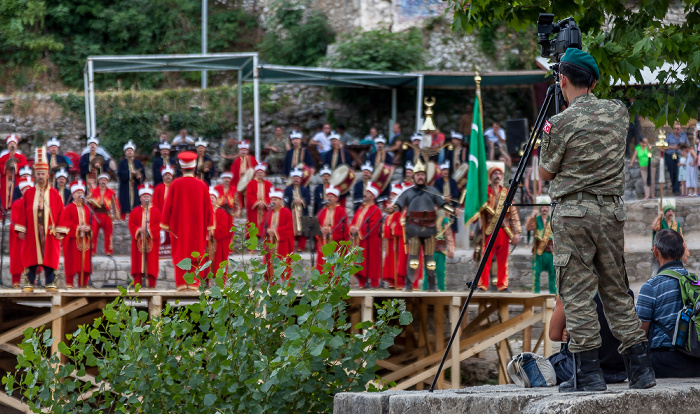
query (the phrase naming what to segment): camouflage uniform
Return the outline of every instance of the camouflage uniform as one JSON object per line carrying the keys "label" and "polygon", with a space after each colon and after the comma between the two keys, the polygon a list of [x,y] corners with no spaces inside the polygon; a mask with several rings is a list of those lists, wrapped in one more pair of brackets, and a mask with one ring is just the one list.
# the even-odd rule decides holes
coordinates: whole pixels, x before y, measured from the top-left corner
{"label": "camouflage uniform", "polygon": [[220,158],[218,165],[219,171],[230,171],[233,160],[228,159],[224,158],[224,155],[228,156],[232,156],[238,153],[237,143],[234,141],[232,144],[229,139],[223,139],[221,143],[219,154]]}
{"label": "camouflage uniform", "polygon": [[568,108],[545,123],[541,151],[541,167],[555,175],[548,194],[558,203],[553,212],[552,227],[554,234],[554,261],[557,277],[557,286],[567,317],[567,329],[571,338],[569,348],[574,354],[601,347],[600,327],[593,299],[597,291],[600,295],[606,317],[613,333],[621,342],[620,353],[647,340],[634,307],[633,299],[627,293],[628,283],[624,259],[624,222],[626,218],[621,198],[624,185],[624,156],[629,117],[627,109],[619,100],[598,100],[591,92],[576,97]]}

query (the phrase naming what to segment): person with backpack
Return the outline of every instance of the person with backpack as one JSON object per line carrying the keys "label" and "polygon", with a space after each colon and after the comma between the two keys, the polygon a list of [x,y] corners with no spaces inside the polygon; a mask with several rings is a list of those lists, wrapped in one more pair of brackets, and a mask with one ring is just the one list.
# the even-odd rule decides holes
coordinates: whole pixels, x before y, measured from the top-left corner
{"label": "person with backpack", "polygon": [[[700,298],[700,287],[697,276],[687,271],[681,262],[685,249],[683,237],[676,231],[669,229],[662,229],[655,235],[653,251],[655,261],[658,261],[659,270],[656,276],[646,282],[640,289],[637,304],[637,312],[642,323],[642,329],[647,332],[649,348],[649,357],[657,377],[667,378],[700,377],[700,352],[694,318],[683,326],[678,314],[687,306],[692,314]],[[682,332],[679,336],[677,328]]]}

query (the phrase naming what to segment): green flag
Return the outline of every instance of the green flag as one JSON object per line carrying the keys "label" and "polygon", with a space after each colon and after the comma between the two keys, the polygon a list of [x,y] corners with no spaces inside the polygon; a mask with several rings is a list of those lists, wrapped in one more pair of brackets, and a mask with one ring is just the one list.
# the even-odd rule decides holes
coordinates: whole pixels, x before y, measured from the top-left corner
{"label": "green flag", "polygon": [[469,160],[469,166],[466,189],[466,193],[464,210],[465,226],[467,226],[478,219],[481,207],[487,202],[487,192],[488,184],[486,160],[482,124],[479,107],[479,94],[475,96],[473,115],[472,128],[470,137]]}

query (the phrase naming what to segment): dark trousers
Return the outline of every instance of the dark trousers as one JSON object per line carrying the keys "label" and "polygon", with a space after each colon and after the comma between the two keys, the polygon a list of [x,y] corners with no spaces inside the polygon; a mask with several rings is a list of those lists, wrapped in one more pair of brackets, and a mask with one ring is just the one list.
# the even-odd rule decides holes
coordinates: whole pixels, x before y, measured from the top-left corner
{"label": "dark trousers", "polygon": [[673,350],[661,351],[663,350],[653,350],[648,354],[657,378],[681,378],[696,377],[700,376],[700,359],[690,357],[680,352]]}
{"label": "dark trousers", "polygon": [[673,153],[668,151],[664,153],[664,157],[666,166],[669,173],[672,186],[673,193],[678,193],[680,190],[680,184],[678,180],[678,159],[673,160]]}
{"label": "dark trousers", "polygon": [[[45,286],[54,282],[55,274],[55,269],[50,268],[45,266],[42,266],[44,270],[45,276],[45,282],[44,280]],[[36,274],[37,269],[40,265],[28,266],[27,278],[30,284],[33,285],[35,284]]]}

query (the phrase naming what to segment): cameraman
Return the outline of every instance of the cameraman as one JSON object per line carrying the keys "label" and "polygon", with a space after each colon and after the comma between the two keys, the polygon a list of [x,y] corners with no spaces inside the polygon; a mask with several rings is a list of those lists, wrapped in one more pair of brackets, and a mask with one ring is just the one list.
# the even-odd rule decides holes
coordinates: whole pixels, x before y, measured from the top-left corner
{"label": "cameraman", "polygon": [[635,310],[633,300],[627,293],[627,279],[623,256],[624,248],[624,222],[626,218],[621,197],[624,191],[624,158],[629,115],[624,103],[616,100],[601,100],[591,93],[601,75],[594,58],[581,50],[569,47],[561,60],[559,77],[563,96],[568,108],[544,123],[539,172],[544,180],[551,181],[549,195],[558,203],[553,212],[552,225],[554,236],[554,264],[556,269],[558,289],[566,315],[566,325],[571,338],[569,347],[574,356],[576,364],[575,377],[560,385],[559,392],[588,391],[605,391],[606,387],[598,356],[598,349],[602,344],[594,297],[598,291],[611,330],[622,343],[618,350],[624,358],[630,388],[648,388],[656,385],[654,373],[647,354],[647,339]]}

